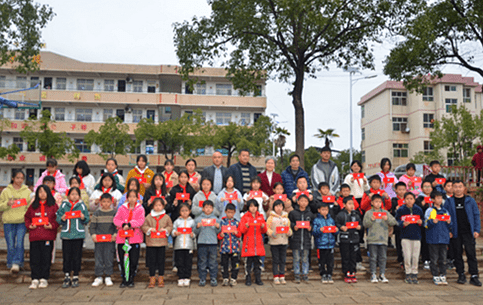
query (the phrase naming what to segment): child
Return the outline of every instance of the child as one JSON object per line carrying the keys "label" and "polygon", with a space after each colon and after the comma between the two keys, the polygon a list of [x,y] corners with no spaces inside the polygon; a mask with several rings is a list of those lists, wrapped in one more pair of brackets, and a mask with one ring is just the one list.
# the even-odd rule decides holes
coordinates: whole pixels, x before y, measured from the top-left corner
{"label": "child", "polygon": [[[396,193],[396,197],[391,198],[392,206],[390,212],[395,218],[397,210],[404,204],[404,195],[407,191],[407,187],[405,183],[401,181],[403,179],[399,179],[401,180],[395,185]],[[404,269],[404,263],[401,244],[401,229],[397,224],[393,229],[395,236],[395,240],[397,255],[397,260],[400,264],[402,269]]]}
{"label": "child", "polygon": [[453,182],[451,180],[447,180],[444,185],[444,189],[446,193],[444,196],[443,204],[444,206],[444,202],[449,198],[453,196]]}
{"label": "child", "polygon": [[297,189],[293,191],[290,197],[292,201],[292,205],[294,209],[298,204],[297,202],[298,198],[298,194],[301,194],[302,192],[306,192],[310,195],[307,196],[309,200],[309,206],[310,210],[314,210],[310,207],[314,205],[313,201],[314,199],[312,192],[308,187],[308,181],[305,177],[301,176],[296,181]]}
{"label": "child", "polygon": [[251,279],[251,274],[252,268],[254,269],[255,283],[258,285],[263,285],[261,278],[261,264],[262,262],[261,257],[265,257],[265,249],[262,234],[266,234],[267,230],[266,224],[263,216],[259,211],[259,205],[257,201],[251,198],[247,203],[248,211],[242,218],[239,225],[238,230],[243,236],[243,240],[242,257],[246,257],[247,259],[245,267],[245,272],[246,278],[245,285],[249,286],[252,284]]}
{"label": "child", "polygon": [[90,169],[86,161],[82,160],[80,160],[75,164],[74,169],[74,176],[78,177],[81,181],[80,186],[81,191],[82,189],[86,190],[87,194],[90,196],[94,190],[96,183],[94,176],[90,173]]}
{"label": "child", "polygon": [[[192,201],[196,193],[192,186],[188,183],[189,179],[189,176],[186,170],[179,173],[179,184],[174,186],[171,190],[167,199],[168,201],[166,208],[167,213],[171,213],[171,218],[173,222],[179,217],[179,213],[180,203],[186,203],[191,211]],[[183,193],[187,194],[187,199],[183,200],[177,200],[177,193]]]}
{"label": "child", "polygon": [[[193,198],[192,212],[195,217],[197,217],[202,214],[203,201],[209,200],[216,203],[217,198],[216,194],[212,190],[212,182],[208,177],[202,178],[200,183],[201,189]],[[220,212],[218,209],[214,209],[215,216],[220,216]]]}
{"label": "child", "polygon": [[[336,225],[339,230],[339,244],[342,262],[342,271],[345,277],[344,281],[347,283],[357,283],[357,279],[355,274],[356,270],[356,258],[359,245],[359,231],[361,228],[361,219],[358,212],[354,210],[354,201],[352,197],[346,197],[343,202],[345,207],[339,213],[336,217],[335,222]],[[348,228],[347,224],[357,222],[357,226],[354,228]]]}
{"label": "child", "polygon": [[116,184],[113,175],[109,173],[104,173],[101,178],[100,183],[101,187],[97,188],[92,194],[90,198],[90,208],[94,211],[98,209],[100,204],[100,199],[102,194],[107,193],[111,195],[112,199],[111,205],[115,209],[123,196],[120,191],[116,189]]}
{"label": "child", "polygon": [[[284,202],[281,200],[276,200],[273,205],[273,208],[267,221],[267,234],[269,238],[269,242],[272,255],[272,264],[274,280],[274,284],[286,284],[285,277],[286,254],[288,245],[288,238],[292,235],[292,231],[290,228],[290,221],[288,218],[288,213],[284,211]],[[288,228],[285,233],[277,232],[277,227]]]}
{"label": "child", "polygon": [[[407,192],[404,196],[404,204],[396,211],[396,219],[401,230],[401,244],[403,252],[405,271],[406,276],[405,281],[408,284],[417,284],[419,283],[417,278],[419,257],[421,245],[421,230],[422,220],[424,216],[421,208],[415,204],[416,199],[414,193]],[[421,218],[415,223],[406,222],[406,216],[416,215]]]}
{"label": "child", "polygon": [[[397,225],[395,218],[389,213],[381,209],[383,198],[377,194],[371,197],[372,209],[366,212],[363,221],[363,225],[367,230],[367,238],[368,250],[370,253],[370,262],[371,282],[376,284],[379,280],[384,283],[388,283],[388,280],[385,275],[385,271],[387,258],[387,248],[389,232],[389,227]],[[379,278],[376,276],[377,266],[379,266],[380,273]],[[379,214],[383,215],[380,217],[376,216]]]}
{"label": "child", "polygon": [[[290,248],[292,249],[293,257],[293,262],[295,278],[295,283],[301,283],[300,262],[302,262],[302,280],[306,283],[308,283],[309,262],[309,253],[311,249],[311,235],[312,227],[311,223],[314,218],[314,216],[308,207],[310,198],[303,194],[298,197],[298,203],[294,210],[290,212],[289,217],[291,229],[293,230],[293,235],[290,241]],[[304,227],[305,228],[300,227],[302,222],[308,223],[308,228]]]}
{"label": "child", "polygon": [[[78,176],[74,176],[69,179],[69,188],[78,187],[80,190],[81,181],[79,177]],[[81,200],[85,203],[87,208],[89,209],[89,205],[88,205],[90,198],[86,191],[85,187],[84,189],[81,189]]]}
{"label": "child", "polygon": [[[145,220],[145,213],[139,198],[138,193],[134,190],[130,190],[126,193],[127,197],[127,201],[118,209],[113,221],[114,225],[117,227],[118,231],[133,230],[133,237],[125,238],[119,234],[123,232],[118,232],[116,239],[118,254],[120,260],[122,283],[121,281],[120,288],[125,288],[126,286],[130,288],[134,288],[134,277],[138,264],[140,252],[140,245],[143,241],[144,237],[141,228]],[[127,275],[126,273],[124,262],[126,252],[128,252],[129,262],[129,271]],[[122,248],[128,248],[127,251]]]}
{"label": "child", "polygon": [[[118,173],[117,166],[118,168],[117,160],[113,158],[108,158],[106,162],[106,167],[103,171],[105,172],[103,173],[109,173],[113,175],[116,185],[116,189],[123,193],[125,189],[125,181],[122,175]],[[101,186],[100,183],[100,177],[95,187],[95,188],[99,188]]]}
{"label": "child", "polygon": [[[159,277],[158,278],[158,287],[164,287],[165,252],[166,247],[168,243],[167,237],[171,232],[173,228],[172,222],[169,216],[167,216],[164,208],[165,206],[165,200],[159,197],[155,197],[152,204],[152,209],[149,214],[145,219],[142,229],[146,236],[146,265],[148,266],[149,270],[150,279],[148,288],[154,288],[156,284],[156,270],[158,270]],[[164,234],[164,237],[158,237],[158,234]],[[164,186],[164,180],[162,185]]]}
{"label": "child", "polygon": [[[374,194],[378,194],[380,193],[381,183],[381,179],[378,175],[374,175],[369,178],[370,190],[364,193],[361,204],[361,209],[364,213],[370,209],[371,209],[371,199]],[[380,194],[383,198],[383,203],[382,208],[388,211],[391,209],[392,205],[391,199],[386,191],[382,191],[384,193]]]}
{"label": "child", "polygon": [[[311,207],[311,211],[315,216],[318,212],[318,208],[323,201],[323,197],[328,196],[332,196],[329,186],[328,182],[320,182],[317,187],[319,191],[315,191],[313,204]],[[349,196],[350,196],[350,187],[346,184],[342,184],[340,188],[340,195],[337,201],[330,202],[326,202],[329,207],[329,212],[334,220],[336,215],[340,212],[341,208],[343,208],[343,198]]]}
{"label": "child", "polygon": [[[408,163],[406,166],[406,174],[400,177],[399,182],[401,182],[405,183],[408,192],[411,192],[417,196],[420,194],[421,190],[421,181],[418,182],[414,181],[416,169],[416,167],[414,163]],[[396,186],[397,188],[397,183]]]}
{"label": "child", "polygon": [[[430,199],[430,196],[433,190],[430,181],[424,181],[422,184],[422,192],[417,198],[415,204],[421,208],[423,212],[423,216],[425,214],[426,210],[432,206],[432,203]],[[424,263],[424,270],[430,270],[430,258],[428,245],[426,241],[425,226],[421,226],[421,253],[422,259]]]}
{"label": "child", "polygon": [[[240,212],[243,210],[245,205],[240,191],[235,188],[235,177],[232,175],[228,175],[224,177],[224,188],[220,192],[217,197],[216,202],[216,208],[222,217],[225,216],[224,212],[226,207],[229,203],[233,204],[236,208],[236,212],[234,217],[239,221],[241,218]],[[228,196],[236,195],[236,199],[228,199]]]}
{"label": "child", "polygon": [[[383,158],[380,163],[381,170],[382,171],[377,174],[380,178],[382,183],[382,185],[381,189],[383,189],[389,198],[395,196],[395,191],[394,193],[393,187],[398,181],[398,180],[394,173],[390,171],[392,167],[392,166],[391,162],[389,158]],[[390,182],[386,182],[386,179],[391,179],[394,181]]]}
{"label": "child", "polygon": [[[426,239],[428,244],[431,261],[431,272],[433,276],[433,281],[435,285],[447,285],[446,276],[446,262],[447,250],[450,240],[451,220],[441,221],[437,220],[437,215],[449,215],[448,211],[442,207],[443,195],[435,190],[431,195],[433,202],[433,207],[427,209],[425,214]],[[439,273],[438,270],[438,263],[439,265]]]}
{"label": "child", "polygon": [[[127,182],[127,190],[135,190],[138,194],[138,199],[142,204],[144,196],[139,192],[141,188],[141,185],[138,179],[136,178],[130,178]],[[123,194],[117,205],[117,209],[125,203],[127,198],[127,193],[126,193],[124,194]]]}
{"label": "child", "polygon": [[[446,193],[443,198],[443,207],[444,207],[449,198],[453,197],[453,183],[451,180],[447,180],[444,185],[444,190],[445,188]],[[454,253],[453,244],[450,242],[447,253],[447,268],[449,269],[453,269],[455,268],[454,261]]]}
{"label": "child", "polygon": [[184,286],[188,287],[190,285],[190,281],[192,266],[192,259],[194,247],[194,241],[195,235],[193,231],[195,224],[194,220],[190,216],[190,209],[187,203],[179,203],[179,214],[181,216],[174,221],[173,226],[172,236],[176,238],[174,243],[175,263],[178,269],[177,274],[179,278],[178,282],[178,286]]}
{"label": "child", "polygon": [[[56,179],[54,177],[50,176],[46,176],[43,180],[43,184],[47,186],[50,190],[53,197],[57,204],[59,208],[60,207],[63,201],[63,197],[60,193],[55,190]],[[33,197],[31,202],[35,201],[35,197]],[[35,193],[30,194],[34,196],[35,196]]]}
{"label": "child", "polygon": [[446,194],[446,193],[442,184],[439,184],[436,180],[436,179],[441,178],[445,178],[444,176],[440,174],[441,168],[440,162],[436,160],[430,161],[430,165],[431,173],[425,177],[424,181],[427,181],[431,183],[432,188],[440,192],[444,195]]}
{"label": "child", "polygon": [[151,182],[151,188],[147,189],[143,198],[143,208],[144,206],[146,216],[151,212],[155,198],[164,198],[166,201],[166,197],[168,196],[164,177],[161,173],[156,173],[153,178]]}
{"label": "child", "polygon": [[137,156],[136,161],[136,165],[134,169],[130,170],[126,179],[128,181],[125,189],[129,190],[130,178],[141,179],[145,179],[144,182],[140,183],[138,192],[141,196],[145,196],[145,190],[150,187],[151,181],[155,173],[147,166],[148,160],[146,155],[141,154]]}
{"label": "child", "polygon": [[[241,234],[238,230],[239,222],[235,217],[236,211],[236,206],[230,203],[225,206],[225,217],[222,217],[220,224],[222,231],[218,235],[218,239],[221,240],[220,250],[221,256],[221,264],[223,269],[222,273],[223,279],[223,286],[229,285],[234,287],[237,283],[237,277],[239,269],[240,257],[240,240]],[[222,232],[224,227],[234,227],[234,230],[229,233]],[[229,270],[230,260],[231,262],[231,279],[229,279]]]}
{"label": "child", "polygon": [[[89,214],[86,206],[80,199],[80,189],[75,187],[68,190],[68,200],[63,202],[60,208],[58,209],[56,221],[62,226],[61,232],[63,261],[63,271],[65,275],[62,288],[67,288],[71,286],[75,288],[79,286],[79,273],[81,268],[82,252],[85,235],[85,227],[89,222]],[[70,275],[73,271],[73,276],[72,281]],[[75,215],[71,215],[76,212],[78,213]],[[68,213],[70,217],[66,217]]]}
{"label": "child", "polygon": [[[218,271],[217,258],[217,234],[221,232],[220,224],[218,218],[213,214],[214,206],[213,201],[207,200],[203,202],[203,213],[195,219],[195,227],[194,231],[198,238],[197,240],[198,244],[198,270],[200,279],[199,286],[206,286],[207,268],[209,269],[210,277],[210,285],[213,287],[217,286],[217,279],[216,279]],[[211,224],[205,224],[208,220],[212,220]]]}
{"label": "child", "polygon": [[197,165],[196,160],[192,159],[188,159],[185,164],[185,166],[189,176],[189,183],[197,193],[200,189],[200,185],[201,175],[195,170]]}
{"label": "child", "polygon": [[46,165],[47,169],[42,173],[37,182],[35,186],[36,191],[37,187],[44,183],[44,179],[46,176],[50,176],[54,177],[55,181],[55,192],[56,191],[62,195],[66,193],[67,187],[66,183],[65,176],[61,171],[57,169],[58,165],[57,161],[56,160],[52,158],[48,158],[46,162]]}
{"label": "child", "polygon": [[[260,190],[261,184],[261,178],[258,176],[256,176],[251,179],[251,191],[244,194],[243,199],[246,202],[253,199],[256,200],[261,208],[259,212],[260,212],[266,220],[267,216],[266,218],[266,212],[268,209],[268,204],[269,198],[267,194]],[[251,192],[260,192],[261,195],[256,197],[251,195]]]}
{"label": "child", "polygon": [[338,230],[337,228],[331,233],[324,232],[324,227],[330,227],[335,226],[335,222],[329,212],[330,209],[327,203],[322,202],[318,206],[318,214],[313,223],[313,231],[312,233],[315,239],[314,242],[317,249],[317,255],[319,263],[319,269],[322,283],[326,284],[327,283],[333,284],[334,282],[332,278],[334,263],[334,253],[335,241]]}
{"label": "child", "polygon": [[169,193],[171,191],[172,187],[178,184],[178,175],[174,170],[174,164],[173,160],[168,159],[164,162],[164,166],[165,170],[162,173],[165,179],[166,183],[167,192]]}
{"label": "child", "polygon": [[[274,185],[273,192],[274,194],[270,196],[269,203],[269,211],[273,211],[273,203],[274,203],[276,199],[275,198],[276,195],[282,195],[285,193],[283,183],[281,182],[276,182]],[[284,203],[284,211],[288,213],[293,210],[292,203],[292,202],[288,196]]]}
{"label": "child", "polygon": [[[30,262],[32,282],[29,289],[43,288],[47,288],[51,265],[54,242],[56,238],[58,225],[56,218],[56,213],[58,208],[52,196],[48,187],[44,185],[40,185],[37,189],[36,194],[36,199],[28,209],[25,215],[25,225],[29,231],[30,251]],[[45,217],[49,220],[42,225],[33,224],[34,221]]]}

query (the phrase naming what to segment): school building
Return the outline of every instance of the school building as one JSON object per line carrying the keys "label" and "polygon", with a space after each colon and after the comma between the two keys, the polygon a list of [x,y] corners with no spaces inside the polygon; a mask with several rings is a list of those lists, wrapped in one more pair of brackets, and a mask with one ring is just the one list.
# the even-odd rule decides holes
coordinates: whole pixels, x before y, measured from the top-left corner
{"label": "school building", "polygon": [[[247,96],[240,96],[225,76],[226,72],[221,68],[204,68],[194,74],[205,83],[196,85],[192,92],[177,72],[178,65],[146,65],[91,63],[84,62],[51,52],[42,51],[40,71],[26,75],[16,72],[10,64],[0,67],[0,92],[6,92],[33,87],[40,82],[41,109],[20,109],[6,108],[0,109],[0,116],[10,121],[9,125],[4,127],[1,136],[1,145],[5,147],[15,144],[21,149],[16,161],[0,160],[0,186],[5,186],[10,182],[12,169],[22,168],[30,181],[36,181],[45,167],[45,157],[37,151],[32,151],[19,135],[24,126],[24,120],[32,116],[39,116],[42,110],[48,109],[56,122],[51,126],[55,131],[64,132],[73,139],[81,153],[79,158],[87,161],[94,176],[98,177],[105,164],[104,159],[97,154],[100,150],[96,145],[89,146],[84,143],[84,136],[91,130],[97,130],[108,117],[118,116],[127,125],[134,142],[134,131],[138,122],[143,118],[151,118],[157,123],[178,118],[185,113],[190,113],[197,109],[201,109],[206,119],[213,121],[220,125],[226,125],[230,122],[251,125],[265,112],[267,100],[265,94],[266,80],[260,82],[257,92]],[[161,145],[152,141],[145,141],[136,149],[136,153],[117,157],[120,172],[125,174],[134,167],[137,154],[142,153],[148,155],[150,167],[154,170],[160,170],[165,160]],[[212,147],[206,147],[197,158],[198,170],[212,164],[211,156],[214,151]],[[66,159],[59,160],[59,167],[68,178],[73,174],[73,164]],[[265,166],[262,158],[251,158],[251,163],[260,169]],[[175,166],[184,167],[185,159],[179,156],[175,157]]]}
{"label": "school building", "polygon": [[[412,156],[421,151],[430,152],[432,148],[429,136],[432,130],[434,120],[438,120],[450,113],[453,105],[459,106],[463,105],[473,114],[479,114],[483,108],[482,91],[482,86],[471,77],[465,77],[461,75],[447,74],[435,80],[429,86],[425,87],[422,94],[411,92],[405,89],[402,82],[394,81],[386,81],[362,97],[358,104],[361,110],[361,142],[362,160],[365,174],[373,174],[380,171],[380,160],[384,157],[391,158],[393,165],[393,170],[398,166],[408,163]],[[452,165],[451,155],[446,161],[446,165]]]}

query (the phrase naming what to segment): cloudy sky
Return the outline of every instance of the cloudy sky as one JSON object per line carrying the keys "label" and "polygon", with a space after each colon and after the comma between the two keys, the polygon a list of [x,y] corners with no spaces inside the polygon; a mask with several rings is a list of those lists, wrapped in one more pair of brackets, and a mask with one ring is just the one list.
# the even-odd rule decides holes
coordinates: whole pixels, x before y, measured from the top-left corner
{"label": "cloudy sky", "polygon": [[[144,0],[133,1],[109,0],[98,1],[90,0],[47,0],[37,0],[37,2],[50,5],[57,15],[43,32],[43,39],[46,44],[46,50],[58,53],[81,61],[93,62],[141,64],[178,64],[173,43],[173,23],[189,20],[194,16],[206,16],[210,14],[210,8],[205,0],[148,1]],[[349,74],[335,68],[328,71],[320,72],[318,79],[308,79],[305,84],[303,97],[306,117],[305,130],[306,148],[312,145],[321,146],[322,141],[312,136],[320,129],[334,128],[341,137],[334,140],[334,149],[345,149],[349,147]],[[295,149],[295,137],[294,110],[288,93],[291,89],[290,85],[270,80],[267,85],[267,114],[276,113],[281,126],[286,128],[292,133],[287,142],[287,148]],[[382,72],[383,62],[393,44],[390,40],[376,48],[376,71],[362,71],[358,77],[377,75],[377,77],[358,81],[353,87],[354,127],[354,148],[360,149],[360,108],[356,105],[362,96],[388,79]],[[461,68],[452,67],[443,71],[449,73],[458,73],[467,76],[474,76],[478,82],[482,83],[483,79]]]}

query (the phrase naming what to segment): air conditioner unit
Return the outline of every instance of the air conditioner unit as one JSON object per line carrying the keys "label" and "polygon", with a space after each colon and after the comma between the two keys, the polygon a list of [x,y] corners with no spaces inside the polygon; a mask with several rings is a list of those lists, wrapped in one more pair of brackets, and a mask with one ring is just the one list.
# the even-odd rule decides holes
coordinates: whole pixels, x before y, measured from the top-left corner
{"label": "air conditioner unit", "polygon": [[410,128],[407,127],[406,129],[401,132],[405,133],[409,133],[410,132]]}
{"label": "air conditioner unit", "polygon": [[132,83],[133,81],[134,80],[130,77],[127,77],[126,80],[128,83]]}

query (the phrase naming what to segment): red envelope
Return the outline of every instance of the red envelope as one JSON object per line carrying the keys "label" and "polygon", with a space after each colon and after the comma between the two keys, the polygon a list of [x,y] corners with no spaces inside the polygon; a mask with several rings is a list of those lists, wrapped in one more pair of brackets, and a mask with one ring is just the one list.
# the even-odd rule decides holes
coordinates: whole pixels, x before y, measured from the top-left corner
{"label": "red envelope", "polygon": [[41,226],[49,224],[49,221],[47,217],[34,217],[36,218],[32,218],[32,225],[39,226]]}
{"label": "red envelope", "polygon": [[428,203],[432,203],[432,200],[430,196],[426,196],[424,199],[425,202]]}
{"label": "red envelope", "polygon": [[249,226],[260,226],[261,224],[262,223],[258,220],[256,219],[252,221],[249,223]]}
{"label": "red envelope", "polygon": [[178,227],[177,231],[182,234],[191,234],[192,232],[192,228],[190,227]]}
{"label": "red envelope", "polygon": [[189,193],[177,193],[176,195],[176,199],[178,200],[185,201],[189,200]]}
{"label": "red envelope", "polygon": [[445,221],[450,220],[450,215],[442,215],[438,214],[437,216],[436,214],[436,219],[440,221]]}
{"label": "red envelope", "polygon": [[398,206],[402,206],[404,204],[404,200],[403,199],[399,199],[401,200],[398,200]]}
{"label": "red envelope", "polygon": [[299,199],[297,198],[301,195],[306,195],[308,198],[310,195],[310,193],[306,190],[307,191],[300,192],[300,191],[296,193],[296,198]]}
{"label": "red envelope", "polygon": [[436,178],[435,180],[437,184],[444,184],[446,181],[446,179],[444,178]]}
{"label": "red envelope", "polygon": [[203,219],[201,220],[202,226],[214,226],[216,223],[216,219],[212,218],[207,218],[209,219]]}
{"label": "red envelope", "polygon": [[130,229],[131,230],[119,230],[119,233],[118,233],[121,238],[127,238],[134,237],[134,230]]}
{"label": "red envelope", "polygon": [[190,183],[197,183],[198,179],[197,177],[191,177],[189,180]]}
{"label": "red envelope", "polygon": [[200,200],[198,204],[199,204],[199,208],[200,206],[202,209],[204,201],[202,201]]}
{"label": "red envelope", "polygon": [[139,182],[140,183],[147,183],[147,179],[144,177],[139,177],[137,178]]}
{"label": "red envelope", "polygon": [[20,199],[16,199],[14,202],[14,204],[10,207],[13,208],[17,208],[22,206],[26,206],[27,204],[27,200],[24,198]]}
{"label": "red envelope", "polygon": [[287,199],[287,195],[285,194],[274,194],[274,200],[279,200],[286,201]]}
{"label": "red envelope", "polygon": [[422,182],[422,178],[420,177],[412,177],[411,180],[413,183],[420,183]]}
{"label": "red envelope", "polygon": [[233,233],[238,230],[236,226],[222,226],[222,233],[229,233],[227,234]]}
{"label": "red envelope", "polygon": [[167,189],[168,188],[172,188],[173,186],[173,181],[167,181],[166,184]]}
{"label": "red envelope", "polygon": [[390,184],[394,183],[395,179],[392,177],[388,178],[384,178],[383,180],[384,184]]}
{"label": "red envelope", "polygon": [[325,226],[322,228],[322,232],[325,233],[335,233],[336,231],[336,226]]}
{"label": "red envelope", "polygon": [[66,217],[66,219],[71,219],[80,218],[81,216],[81,211],[74,211],[70,212],[70,211],[65,213]]}
{"label": "red envelope", "polygon": [[296,221],[296,226],[300,229],[309,229],[310,227],[310,221]]}
{"label": "red envelope", "polygon": [[352,174],[354,179],[359,179],[364,178],[364,173],[354,173]]}
{"label": "red envelope", "polygon": [[277,226],[276,229],[276,234],[288,234],[289,232],[289,227],[287,226]]}
{"label": "red envelope", "polygon": [[353,222],[348,222],[346,223],[346,227],[349,229],[355,229],[358,225],[359,227],[359,222],[357,221]]}
{"label": "red envelope", "polygon": [[239,199],[238,198],[238,196],[236,192],[229,194],[225,194],[225,199],[231,202],[231,201]]}
{"label": "red envelope", "polygon": [[383,216],[386,216],[386,212],[374,212],[373,214],[376,220],[377,219],[382,219]]}
{"label": "red envelope", "polygon": [[154,239],[155,238],[166,238],[166,232],[164,231],[152,231],[150,236]]}
{"label": "red envelope", "polygon": [[262,192],[260,191],[251,191],[250,190],[249,195],[255,198],[260,197],[262,197]]}
{"label": "red envelope", "polygon": [[111,240],[112,236],[109,234],[100,234],[96,235],[96,241],[99,242],[111,242]]}
{"label": "red envelope", "polygon": [[418,215],[407,215],[404,217],[404,221],[405,221],[411,224],[416,224],[419,219],[420,221],[420,216]]}
{"label": "red envelope", "polygon": [[323,202],[326,203],[331,203],[335,202],[335,196],[323,196],[322,199]]}

